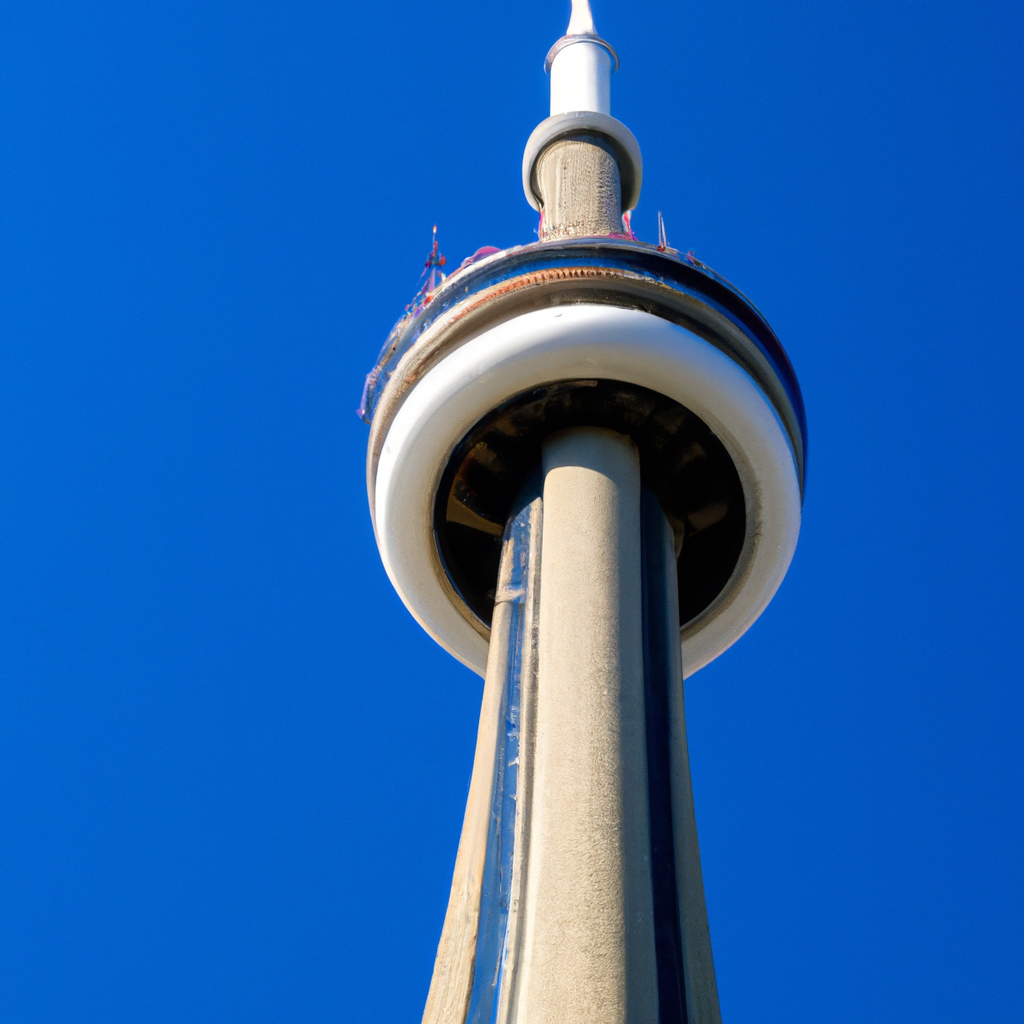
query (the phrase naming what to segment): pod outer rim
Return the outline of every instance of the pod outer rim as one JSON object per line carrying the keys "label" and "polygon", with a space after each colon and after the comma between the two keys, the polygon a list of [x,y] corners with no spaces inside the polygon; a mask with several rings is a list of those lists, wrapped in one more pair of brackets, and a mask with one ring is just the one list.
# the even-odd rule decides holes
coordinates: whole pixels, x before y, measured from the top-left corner
{"label": "pod outer rim", "polygon": [[582,376],[625,381],[663,393],[698,414],[723,441],[740,474],[747,506],[747,535],[735,572],[717,599],[682,631],[683,666],[688,676],[711,661],[737,640],[765,609],[788,569],[799,535],[801,495],[799,461],[777,407],[750,373],[726,352],[688,329],[646,311],[590,302],[529,311],[473,334],[432,364],[407,387],[403,402],[389,415],[373,469],[370,501],[381,556],[390,579],[409,610],[431,636],[464,664],[483,675],[486,662],[488,628],[466,607],[444,572],[433,531],[434,497],[443,469],[455,446],[472,426],[500,401],[535,385]]}
{"label": "pod outer rim", "polygon": [[579,302],[598,302],[655,313],[700,335],[742,365],[771,399],[786,426],[796,456],[802,493],[806,474],[807,430],[804,404],[796,374],[778,338],[755,306],[733,285],[698,261],[632,239],[598,237],[536,243],[497,252],[451,275],[423,306],[397,323],[371,377],[376,381],[368,418],[371,426],[367,460],[367,482],[372,516],[376,465],[386,431],[412,386],[442,357],[482,330],[530,310]]}

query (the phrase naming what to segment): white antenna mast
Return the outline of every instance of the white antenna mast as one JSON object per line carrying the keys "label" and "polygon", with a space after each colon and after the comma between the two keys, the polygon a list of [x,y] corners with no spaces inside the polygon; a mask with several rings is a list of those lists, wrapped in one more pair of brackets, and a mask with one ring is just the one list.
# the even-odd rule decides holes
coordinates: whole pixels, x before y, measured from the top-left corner
{"label": "white antenna mast", "polygon": [[572,11],[566,34],[555,43],[547,55],[546,66],[550,73],[550,114],[554,115],[579,111],[586,111],[610,114],[610,75],[618,66],[618,59],[612,47],[597,34],[589,0],[573,0]]}

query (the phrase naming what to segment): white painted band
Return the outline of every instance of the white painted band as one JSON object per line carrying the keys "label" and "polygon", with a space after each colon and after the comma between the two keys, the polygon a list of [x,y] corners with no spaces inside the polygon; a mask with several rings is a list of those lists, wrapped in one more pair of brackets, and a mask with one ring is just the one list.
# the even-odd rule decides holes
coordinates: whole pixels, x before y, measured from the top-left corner
{"label": "white painted band", "polygon": [[375,516],[380,553],[390,579],[412,614],[428,633],[459,660],[482,675],[486,664],[487,643],[459,610],[440,579],[433,528],[434,500],[439,478],[455,446],[481,418],[508,398],[541,384],[589,377],[622,381],[645,387],[674,399],[703,419],[725,445],[739,472],[746,500],[747,536],[736,572],[717,601],[684,630],[681,650],[686,676],[710,662],[739,638],[764,610],[786,573],[796,545],[800,524],[800,490],[795,459],[787,434],[770,401],[744,369],[718,349],[683,328],[651,314],[604,305],[577,304],[529,312],[483,332],[451,352],[412,389],[391,424],[379,458],[375,486]]}

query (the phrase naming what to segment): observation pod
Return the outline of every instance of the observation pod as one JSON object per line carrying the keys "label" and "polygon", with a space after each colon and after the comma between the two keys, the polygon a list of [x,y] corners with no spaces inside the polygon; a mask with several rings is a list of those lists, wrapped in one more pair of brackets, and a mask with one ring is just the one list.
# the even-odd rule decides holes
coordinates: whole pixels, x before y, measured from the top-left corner
{"label": "observation pod", "polygon": [[523,191],[542,217],[537,243],[482,254],[439,283],[436,243],[427,288],[393,330],[367,383],[363,413],[371,425],[367,469],[369,502],[383,565],[409,611],[435,640],[485,679],[476,757],[461,846],[423,1024],[715,1024],[720,1020],[690,786],[681,682],[737,641],[766,607],[787,571],[799,533],[807,428],[797,379],[773,330],[742,293],[691,256],[633,238],[628,219],[643,183],[640,148],[629,130],[609,114],[609,80],[619,58],[595,30],[587,3],[575,0],[568,33],[548,53],[552,113],[531,135],[524,154]]}

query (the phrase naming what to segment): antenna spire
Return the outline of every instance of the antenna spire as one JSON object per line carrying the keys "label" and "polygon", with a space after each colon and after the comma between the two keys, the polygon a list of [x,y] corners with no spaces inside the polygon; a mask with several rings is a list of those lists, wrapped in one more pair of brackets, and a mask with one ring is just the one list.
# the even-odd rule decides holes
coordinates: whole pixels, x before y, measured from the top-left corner
{"label": "antenna spire", "polygon": [[589,0],[572,0],[572,11],[566,35],[597,35]]}
{"label": "antenna spire", "polygon": [[566,34],[557,41],[548,53],[545,67],[550,73],[551,115],[582,111],[610,114],[610,75],[618,66],[618,58],[611,46],[597,34],[589,0],[573,0],[571,16]]}

